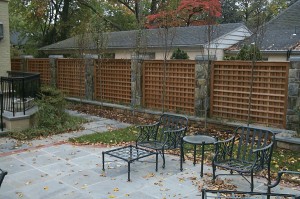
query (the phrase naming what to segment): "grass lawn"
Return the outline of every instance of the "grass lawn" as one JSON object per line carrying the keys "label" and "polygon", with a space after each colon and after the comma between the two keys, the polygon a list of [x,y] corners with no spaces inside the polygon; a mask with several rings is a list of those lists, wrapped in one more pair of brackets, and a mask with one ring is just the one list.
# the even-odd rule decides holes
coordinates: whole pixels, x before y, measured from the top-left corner
{"label": "grass lawn", "polygon": [[86,135],[81,136],[76,138],[71,138],[70,141],[75,143],[88,144],[97,144],[97,143],[101,144],[116,145],[123,144],[134,141],[136,140],[138,133],[136,127],[126,127],[128,128],[114,130],[102,133],[97,133]]}
{"label": "grass lawn", "polygon": [[[121,145],[135,141],[137,137],[138,133],[138,129],[135,127],[126,127],[128,128],[114,130],[102,133],[97,133],[86,135],[76,138],[71,138],[70,141],[75,143],[88,144],[105,144],[114,146],[117,145]],[[287,150],[277,148],[273,150],[273,154],[271,166],[271,170],[274,176],[279,170],[289,170],[300,171],[300,156],[299,152]],[[191,152],[191,146],[185,145],[187,151]],[[211,155],[207,154],[205,157],[212,158],[212,153]],[[190,159],[193,154],[187,154]]]}

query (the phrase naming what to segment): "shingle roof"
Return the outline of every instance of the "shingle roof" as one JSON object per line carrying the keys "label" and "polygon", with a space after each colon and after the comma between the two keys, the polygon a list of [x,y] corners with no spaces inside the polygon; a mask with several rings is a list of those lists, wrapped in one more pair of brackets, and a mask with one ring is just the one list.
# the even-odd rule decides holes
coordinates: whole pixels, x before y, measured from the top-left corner
{"label": "shingle roof", "polygon": [[[208,26],[191,26],[187,27],[180,27],[172,28],[168,29],[168,45],[173,44],[171,45],[175,47],[186,46],[201,46],[207,44]],[[103,38],[107,38],[107,43],[106,48],[111,49],[128,48],[132,48],[136,47],[137,30],[130,31],[125,31],[105,33]],[[163,47],[165,39],[164,40],[165,30],[161,29],[148,29],[141,32],[146,36],[142,36],[142,45],[149,47]],[[79,47],[78,40],[79,36],[76,36],[44,47],[43,47],[38,50],[57,50],[78,49]],[[233,31],[238,28],[245,27],[242,23],[232,23],[230,24],[221,24],[212,26],[212,40],[214,40]],[[90,49],[96,49],[96,43],[90,39],[88,47]],[[88,36],[91,38],[91,35]]]}
{"label": "shingle roof", "polygon": [[[262,34],[258,35],[258,40],[261,51],[285,51],[291,49],[299,49],[300,45],[300,0],[298,0],[276,17],[267,23],[262,27]],[[241,42],[230,50],[239,49],[244,43],[248,44],[254,42],[256,37],[257,36],[253,35],[243,42]]]}

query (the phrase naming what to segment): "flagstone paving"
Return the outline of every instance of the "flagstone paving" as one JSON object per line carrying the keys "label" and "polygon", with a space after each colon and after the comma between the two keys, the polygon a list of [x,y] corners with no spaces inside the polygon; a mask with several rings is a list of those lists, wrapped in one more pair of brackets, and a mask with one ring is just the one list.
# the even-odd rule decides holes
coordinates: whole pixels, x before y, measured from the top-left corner
{"label": "flagstone paving", "polygon": [[[0,199],[91,199],[114,198],[152,199],[173,198],[200,198],[201,194],[198,188],[209,186],[211,178],[211,166],[204,164],[204,177],[200,178],[200,165],[193,166],[192,162],[188,161],[184,164],[184,170],[180,173],[179,166],[179,157],[171,155],[166,155],[166,168],[162,170],[162,161],[159,156],[159,170],[155,173],[155,156],[151,156],[131,164],[131,181],[127,182],[127,164],[123,161],[109,156],[105,156],[105,172],[102,171],[102,152],[111,148],[92,146],[83,146],[73,145],[65,142],[68,138],[101,130],[105,131],[109,128],[123,128],[129,125],[112,120],[101,118],[93,117],[92,122],[85,125],[85,130],[64,135],[56,136],[42,140],[38,140],[27,143],[23,143],[19,148],[13,145],[12,140],[1,138],[0,145],[0,168],[7,170],[9,174],[6,176],[0,189]],[[239,176],[222,176],[223,181],[220,183],[235,184],[238,190],[242,190],[249,191],[249,185],[244,179]],[[266,186],[264,185],[265,179],[255,177],[255,191],[266,191]],[[300,191],[292,188],[284,187],[278,187],[277,190],[283,193],[296,193]]]}

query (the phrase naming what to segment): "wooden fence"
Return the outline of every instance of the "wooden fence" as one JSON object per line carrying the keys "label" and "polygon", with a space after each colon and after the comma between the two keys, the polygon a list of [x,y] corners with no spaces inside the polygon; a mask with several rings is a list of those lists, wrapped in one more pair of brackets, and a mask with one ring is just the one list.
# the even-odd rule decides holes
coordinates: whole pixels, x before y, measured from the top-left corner
{"label": "wooden fence", "polygon": [[21,63],[22,59],[20,58],[13,58],[15,59],[11,59],[11,70],[14,71],[21,71],[22,70],[21,67]]}
{"label": "wooden fence", "polygon": [[31,72],[40,73],[40,79],[42,84],[49,84],[51,80],[51,74],[49,60],[48,58],[45,58],[41,59],[27,59],[27,71]]}
{"label": "wooden fence", "polygon": [[[252,62],[224,61],[217,61],[213,64],[211,76],[211,93],[210,116],[215,117],[226,118],[230,120],[248,121],[248,117],[249,103],[250,105],[250,122],[280,127],[285,127],[286,121],[288,78],[289,62],[256,62],[252,72]],[[252,73],[253,75],[253,82],[252,79]]]}
{"label": "wooden fence", "polygon": [[123,104],[130,104],[131,100],[131,61],[129,60],[107,59],[105,60],[97,60],[94,69],[94,89],[95,87],[94,94],[96,100],[112,102]]}
{"label": "wooden fence", "polygon": [[[252,79],[252,67],[251,62],[227,61],[215,61],[212,66],[211,75],[210,106],[210,117],[225,118],[234,121],[248,121],[248,112],[250,103],[250,115],[249,122],[278,127],[285,127],[286,121],[288,78],[289,62],[256,62],[253,72],[253,82]],[[132,78],[131,60],[121,60],[111,59],[98,61],[96,60],[90,63],[94,69],[92,85],[87,85],[87,62],[80,59],[57,59],[56,67],[57,69],[57,85],[67,96],[80,97],[86,97],[87,92],[85,88],[92,88],[93,98],[96,100],[128,105],[131,103],[132,82]],[[184,114],[195,115],[195,76],[195,61],[168,61],[165,66],[163,60],[149,60],[143,62],[142,67],[141,87],[142,97],[141,105],[146,108]],[[49,59],[28,59],[27,66],[29,72],[40,72],[42,84],[49,84],[51,77]],[[12,68],[15,70],[22,70],[22,59],[12,60]]]}
{"label": "wooden fence", "polygon": [[56,71],[57,77],[57,88],[58,88],[62,91],[68,96],[73,97],[84,97],[85,95],[85,69],[84,60],[82,59],[57,59],[57,73]]}
{"label": "wooden fence", "polygon": [[190,114],[194,115],[194,103],[195,95],[194,97],[195,87],[195,61],[168,61],[166,65],[164,65],[164,61],[156,60],[149,61],[143,61],[143,91],[142,89],[143,96],[143,106],[147,108],[176,112]]}

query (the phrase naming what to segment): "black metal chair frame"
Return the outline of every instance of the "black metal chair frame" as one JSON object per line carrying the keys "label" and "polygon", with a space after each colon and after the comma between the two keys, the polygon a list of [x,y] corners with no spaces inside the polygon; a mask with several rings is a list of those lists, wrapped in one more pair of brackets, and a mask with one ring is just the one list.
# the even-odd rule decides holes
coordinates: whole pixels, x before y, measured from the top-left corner
{"label": "black metal chair frame", "polygon": [[277,197],[283,198],[287,198],[300,199],[300,195],[292,194],[287,194],[277,193],[271,192],[271,188],[275,187],[280,183],[282,175],[285,173],[289,174],[293,174],[300,175],[300,172],[292,171],[279,171],[278,174],[277,179],[273,184],[269,185],[268,186],[267,192],[252,192],[238,191],[218,190],[212,190],[202,189],[202,199],[207,199],[211,198],[218,199],[225,199],[248,198],[248,199],[253,198],[257,199],[260,195],[262,199],[265,198],[270,199],[268,198],[274,197],[279,198]]}
{"label": "black metal chair frame", "polygon": [[[225,169],[229,169],[231,175],[235,171],[248,181],[252,192],[254,188],[254,184],[253,177],[254,173],[266,169],[268,170],[268,184],[270,184],[270,170],[271,158],[273,150],[273,146],[275,138],[275,134],[270,130],[248,127],[241,126],[236,129],[232,137],[224,141],[220,141],[216,142],[216,150],[215,155],[213,159],[212,165],[213,169],[213,181],[217,177],[216,172],[216,167],[220,167]],[[244,175],[249,175],[249,173],[251,177],[250,182]],[[225,175],[223,174],[217,174],[220,175]]]}
{"label": "black metal chair frame", "polygon": [[0,188],[2,183],[4,179],[4,178],[7,174],[7,172],[2,170],[1,168],[0,171]]}
{"label": "black metal chair frame", "polygon": [[164,114],[160,117],[159,121],[153,124],[147,125],[138,126],[140,133],[136,141],[136,146],[149,149],[155,151],[162,156],[163,162],[163,168],[165,168],[165,150],[176,149],[180,149],[181,141],[182,137],[185,136],[188,126],[188,121],[187,117],[183,116],[168,114]]}

